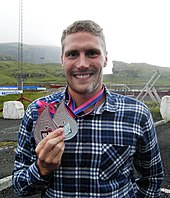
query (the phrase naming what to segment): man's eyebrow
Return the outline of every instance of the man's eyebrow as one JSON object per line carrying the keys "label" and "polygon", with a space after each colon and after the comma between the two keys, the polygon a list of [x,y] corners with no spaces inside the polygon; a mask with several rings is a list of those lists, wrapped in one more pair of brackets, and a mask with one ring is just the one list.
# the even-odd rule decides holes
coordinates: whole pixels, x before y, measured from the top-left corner
{"label": "man's eyebrow", "polygon": [[99,52],[100,50],[96,48],[89,48],[85,51],[92,51]]}
{"label": "man's eyebrow", "polygon": [[65,51],[66,56],[67,55],[71,53],[77,53],[79,51],[77,50],[73,50],[75,49],[71,50]]}
{"label": "man's eyebrow", "polygon": [[[93,51],[97,53],[100,53],[100,50],[97,48],[91,47],[87,47],[89,48],[85,48],[84,51],[86,52]],[[65,55],[67,55],[71,53],[79,53],[79,50],[74,49],[70,49],[70,50],[65,51]]]}
{"label": "man's eyebrow", "polygon": [[101,51],[99,49],[95,48],[91,48],[86,50],[86,54],[90,53],[94,53],[100,55],[101,53]]}

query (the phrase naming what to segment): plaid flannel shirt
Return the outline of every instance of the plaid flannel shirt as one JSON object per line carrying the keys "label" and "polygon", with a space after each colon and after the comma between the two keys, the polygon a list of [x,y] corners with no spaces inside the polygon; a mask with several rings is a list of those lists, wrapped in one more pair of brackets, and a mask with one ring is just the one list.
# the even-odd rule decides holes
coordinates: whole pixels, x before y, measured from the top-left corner
{"label": "plaid flannel shirt", "polygon": [[[65,150],[62,159],[60,168],[56,170],[48,178],[42,178],[40,174],[36,163],[37,159],[35,151],[36,144],[33,134],[38,115],[38,111],[34,102],[29,106],[21,123],[18,136],[18,142],[13,173],[13,186],[18,195],[30,195],[41,191],[44,198],[59,198],[66,197],[83,198],[87,197],[92,198],[121,198],[146,197],[148,198],[160,196],[160,186],[163,179],[163,169],[155,129],[151,114],[143,103],[129,97],[109,92],[105,87],[106,95],[106,101],[102,106],[84,117],[77,117],[78,131],[77,135],[65,142]],[[66,90],[43,98],[41,99],[49,103],[57,99],[58,101],[65,100]]]}

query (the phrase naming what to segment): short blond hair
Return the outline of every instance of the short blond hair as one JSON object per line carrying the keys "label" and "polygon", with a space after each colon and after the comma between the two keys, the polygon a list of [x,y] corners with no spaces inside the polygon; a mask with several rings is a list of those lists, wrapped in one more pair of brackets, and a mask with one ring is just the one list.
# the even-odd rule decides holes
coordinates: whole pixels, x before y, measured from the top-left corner
{"label": "short blond hair", "polygon": [[63,55],[64,47],[64,41],[67,35],[78,32],[88,32],[95,36],[99,37],[103,43],[103,47],[105,52],[106,50],[106,46],[105,37],[103,33],[103,29],[95,22],[91,20],[79,20],[77,21],[76,21],[70,25],[64,30],[63,31],[61,39],[62,53]]}

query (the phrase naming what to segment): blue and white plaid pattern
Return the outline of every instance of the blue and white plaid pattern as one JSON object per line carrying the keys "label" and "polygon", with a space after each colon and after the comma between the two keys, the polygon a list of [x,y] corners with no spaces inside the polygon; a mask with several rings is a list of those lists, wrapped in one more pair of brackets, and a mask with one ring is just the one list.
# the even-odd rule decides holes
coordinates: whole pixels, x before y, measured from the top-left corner
{"label": "blue and white plaid pattern", "polygon": [[[15,164],[13,174],[13,185],[16,192],[21,195],[32,194],[39,190],[42,191],[42,197],[47,198],[72,198],[82,198],[86,197],[93,198],[122,198],[145,197],[149,198],[154,197],[159,197],[161,183],[163,179],[163,169],[158,144],[153,121],[151,116],[146,106],[142,103],[131,98],[113,93],[110,93],[106,88],[106,101],[100,109],[97,109],[88,115],[76,118],[79,130],[76,136],[70,140],[65,142],[65,149],[60,168],[53,173],[49,178],[42,178],[39,173],[36,163],[35,142],[33,135],[34,128],[38,117],[38,112],[35,106],[35,101],[28,108],[20,126]],[[65,96],[65,91],[43,98],[43,100],[49,103],[57,99],[62,100]],[[134,177],[134,166],[137,172]]]}

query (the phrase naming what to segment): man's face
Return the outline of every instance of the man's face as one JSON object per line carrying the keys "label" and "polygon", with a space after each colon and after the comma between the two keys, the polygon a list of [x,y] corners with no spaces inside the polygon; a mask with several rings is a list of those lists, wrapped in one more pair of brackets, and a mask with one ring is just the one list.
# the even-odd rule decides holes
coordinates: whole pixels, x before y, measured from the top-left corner
{"label": "man's face", "polygon": [[89,95],[93,95],[99,91],[101,89],[102,85],[103,67],[106,66],[107,60],[107,55],[105,51],[104,50],[103,44],[100,38],[92,35],[92,34],[85,32],[77,32],[66,36],[64,43],[64,48],[62,58],[62,62],[68,86],[70,93],[83,94],[88,96]]}

